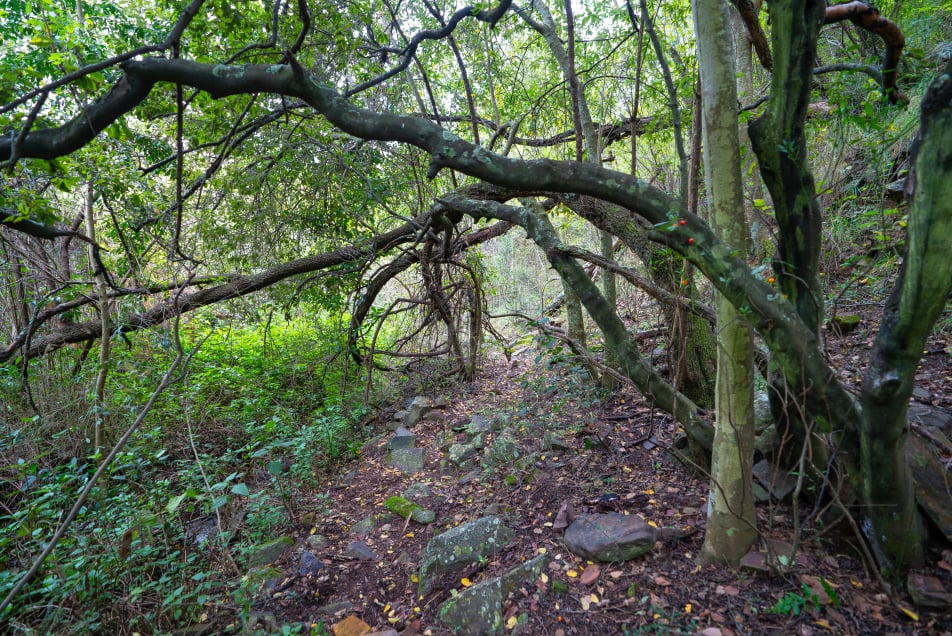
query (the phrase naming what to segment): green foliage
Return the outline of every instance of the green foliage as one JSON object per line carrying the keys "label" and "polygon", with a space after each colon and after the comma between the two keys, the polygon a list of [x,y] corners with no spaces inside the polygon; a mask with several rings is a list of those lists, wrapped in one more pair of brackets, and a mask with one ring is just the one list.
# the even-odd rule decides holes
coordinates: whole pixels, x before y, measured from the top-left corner
{"label": "green foliage", "polygon": [[[17,599],[5,617],[42,634],[67,625],[76,632],[115,633],[118,629],[149,632],[185,625],[232,602],[226,582],[234,573],[222,567],[224,552],[243,553],[289,525],[302,492],[319,487],[321,475],[356,455],[365,432],[355,425],[366,409],[349,405],[348,371],[333,361],[334,342],[316,324],[293,323],[268,330],[249,328],[211,330],[196,319],[186,330],[188,342],[204,342],[178,389],[159,405],[147,424],[119,456],[37,578]],[[5,595],[57,529],[63,515],[94,470],[95,462],[81,457],[54,464],[69,452],[54,445],[70,438],[54,436],[40,444],[29,428],[4,425],[0,497],[8,514],[0,515],[0,547],[8,557],[0,578],[0,595]],[[169,335],[157,331],[141,339],[138,348],[118,349],[107,392],[113,427],[132,420],[162,370]],[[222,519],[223,534],[213,535],[198,546],[185,528],[208,515]],[[21,388],[5,366],[0,376],[4,392]],[[230,520],[245,518],[240,539],[229,534]],[[31,452],[34,447],[47,448],[44,454]]]}

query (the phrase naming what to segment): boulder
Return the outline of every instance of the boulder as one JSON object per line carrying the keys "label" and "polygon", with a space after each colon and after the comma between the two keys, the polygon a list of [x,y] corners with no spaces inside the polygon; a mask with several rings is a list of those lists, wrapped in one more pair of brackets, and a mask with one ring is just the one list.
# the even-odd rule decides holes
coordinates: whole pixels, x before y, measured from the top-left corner
{"label": "boulder", "polygon": [[248,560],[248,568],[255,568],[267,565],[277,560],[294,545],[294,540],[286,536],[282,536],[272,541],[256,546],[251,553]]}
{"label": "boulder", "polygon": [[576,555],[594,561],[623,561],[633,559],[646,553],[653,549],[657,538],[657,529],[651,526],[640,516],[617,513],[587,514],[578,516],[566,530],[564,540],[567,548]]}

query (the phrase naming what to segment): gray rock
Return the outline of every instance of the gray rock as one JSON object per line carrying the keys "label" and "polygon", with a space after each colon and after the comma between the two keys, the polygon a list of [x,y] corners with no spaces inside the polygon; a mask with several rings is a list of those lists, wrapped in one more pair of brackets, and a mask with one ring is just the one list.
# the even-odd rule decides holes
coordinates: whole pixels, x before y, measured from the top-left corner
{"label": "gray rock", "polygon": [[908,408],[908,420],[912,423],[934,429],[948,435],[952,434],[952,414],[944,409],[913,401]]}
{"label": "gray rock", "polygon": [[485,418],[479,415],[473,415],[465,428],[466,432],[471,435],[476,435],[480,433],[490,433],[493,429],[492,422]]}
{"label": "gray rock", "polygon": [[510,542],[514,536],[513,531],[504,525],[497,516],[487,516],[457,527],[430,539],[421,556],[419,595],[425,595],[431,590],[437,577],[460,569],[492,554]]}
{"label": "gray rock", "polygon": [[218,533],[218,522],[215,514],[210,514],[195,519],[189,522],[185,526],[185,536],[187,540],[197,545],[200,545]]}
{"label": "gray rock", "polygon": [[392,450],[399,449],[406,449],[413,448],[415,445],[416,436],[406,428],[403,426],[399,426],[396,430],[394,435],[388,443],[388,449]]}
{"label": "gray rock", "polygon": [[317,608],[316,613],[319,614],[340,615],[353,609],[353,604],[348,601],[338,601],[336,602],[330,603]]}
{"label": "gray rock", "polygon": [[462,465],[467,460],[471,458],[477,454],[478,450],[476,447],[470,444],[455,444],[450,447],[447,456],[448,460],[458,467]]}
{"label": "gray rock", "polygon": [[795,490],[797,481],[794,477],[779,469],[771,462],[767,460],[762,460],[753,466],[753,476],[776,500],[781,501],[788,497]]}
{"label": "gray rock", "polygon": [[407,487],[400,495],[407,499],[414,500],[429,498],[434,496],[434,493],[428,484],[421,482],[416,482]]}
{"label": "gray rock", "polygon": [[293,547],[295,541],[291,538],[286,536],[282,536],[270,542],[256,546],[251,553],[248,560],[248,568],[255,568],[267,565],[277,560]]}
{"label": "gray rock", "polygon": [[408,428],[412,428],[433,408],[433,404],[431,400],[423,396],[418,396],[411,401],[406,410],[406,415],[403,420],[403,425]]}
{"label": "gray rock", "polygon": [[359,537],[367,537],[372,533],[379,519],[378,515],[371,515],[361,520],[351,527],[349,532],[352,536]]}
{"label": "gray rock", "polygon": [[328,539],[324,535],[318,534],[313,534],[308,536],[305,542],[308,547],[314,549],[320,549],[326,547],[328,544]]}
{"label": "gray rock", "polygon": [[504,432],[497,437],[487,451],[487,459],[494,464],[509,464],[514,462],[523,454],[518,444],[511,435]]}
{"label": "gray rock", "polygon": [[557,451],[567,451],[572,449],[572,446],[560,436],[550,431],[545,433],[544,434],[541,443],[541,450],[548,451],[556,450]]}
{"label": "gray rock", "polygon": [[301,555],[299,563],[299,576],[317,575],[326,565],[311,552],[305,550]]}
{"label": "gray rock", "polygon": [[587,514],[578,516],[566,530],[564,540],[567,548],[576,555],[595,561],[623,561],[633,559],[646,553],[653,549],[658,531],[639,516],[615,513]]}
{"label": "gray rock", "polygon": [[345,548],[343,554],[346,557],[364,561],[379,561],[380,559],[368,544],[362,541],[351,541]]}
{"label": "gray rock", "polygon": [[386,458],[386,463],[391,466],[405,473],[411,473],[423,471],[424,459],[424,450],[421,448],[399,448],[389,452]]}
{"label": "gray rock", "polygon": [[250,568],[246,576],[247,585],[249,585],[254,592],[255,598],[262,598],[272,594],[276,591],[284,578],[284,572],[282,569],[268,566]]}
{"label": "gray rock", "polygon": [[542,573],[547,563],[547,555],[541,555],[522,564],[502,575],[482,582],[461,592],[447,601],[439,608],[438,615],[442,621],[450,627],[454,634],[478,635],[487,634],[497,634],[503,632],[503,604],[509,594],[524,586],[530,586]]}

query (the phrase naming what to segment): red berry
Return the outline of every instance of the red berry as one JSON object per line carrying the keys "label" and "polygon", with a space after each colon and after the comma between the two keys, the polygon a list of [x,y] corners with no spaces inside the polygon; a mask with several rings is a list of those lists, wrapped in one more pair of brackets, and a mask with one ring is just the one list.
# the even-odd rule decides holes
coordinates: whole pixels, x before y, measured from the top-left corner
{"label": "red berry", "polygon": [[679,222],[680,225],[683,226],[687,224],[687,222],[685,219],[681,219]]}
{"label": "red berry", "polygon": [[688,242],[689,245],[694,243],[694,239],[689,237]]}

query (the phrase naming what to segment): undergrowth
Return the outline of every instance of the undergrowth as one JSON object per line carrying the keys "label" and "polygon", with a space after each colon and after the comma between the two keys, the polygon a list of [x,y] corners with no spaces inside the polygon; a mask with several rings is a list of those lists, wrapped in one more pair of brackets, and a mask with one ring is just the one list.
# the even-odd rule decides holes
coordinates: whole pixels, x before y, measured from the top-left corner
{"label": "undergrowth", "polygon": [[[359,385],[335,338],[322,331],[320,325],[292,323],[270,328],[222,328],[194,319],[181,330],[186,349],[200,345],[184,375],[163,397],[103,478],[36,578],[19,594],[0,619],[13,633],[155,633],[205,620],[225,610],[238,622],[230,581],[244,574],[246,556],[256,545],[274,538],[298,518],[305,496],[311,509],[323,476],[357,453],[366,432],[358,425],[366,412],[346,388]],[[30,412],[17,371],[4,366],[0,379],[0,393],[5,411],[0,433],[0,546],[6,559],[0,570],[0,596],[5,597],[47,543],[101,459],[91,447],[82,398],[93,372],[87,362],[68,383],[45,382],[43,376],[55,370],[35,364],[31,369],[34,394],[60,385],[59,397],[42,393],[41,404],[67,403],[72,417],[60,419]],[[112,443],[133,420],[155,386],[173,352],[170,333],[143,333],[134,347],[115,346],[104,412],[107,445]],[[62,368],[76,368],[76,352],[65,352],[52,363]]]}

